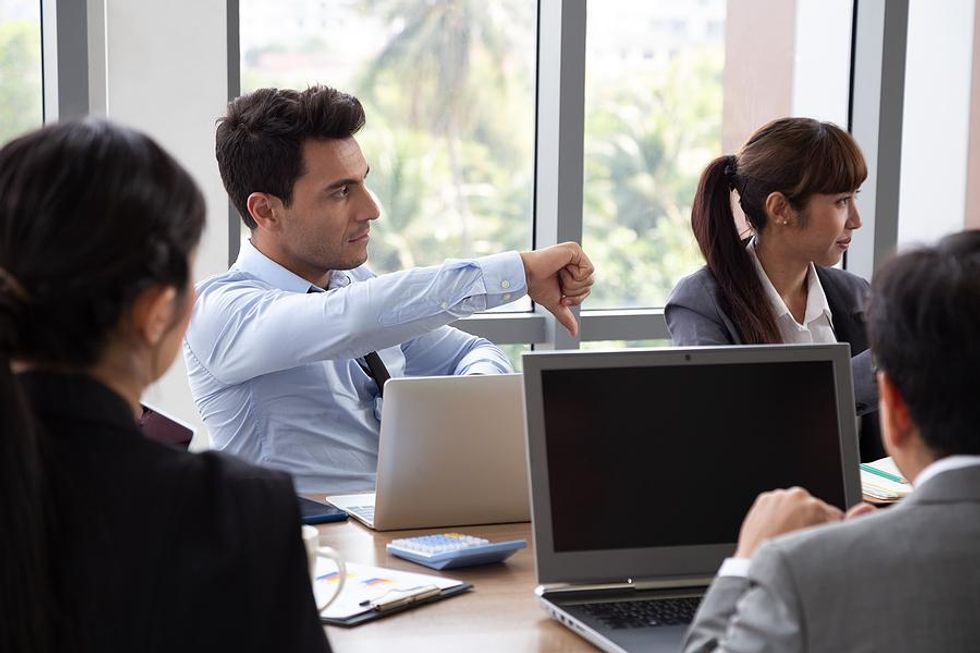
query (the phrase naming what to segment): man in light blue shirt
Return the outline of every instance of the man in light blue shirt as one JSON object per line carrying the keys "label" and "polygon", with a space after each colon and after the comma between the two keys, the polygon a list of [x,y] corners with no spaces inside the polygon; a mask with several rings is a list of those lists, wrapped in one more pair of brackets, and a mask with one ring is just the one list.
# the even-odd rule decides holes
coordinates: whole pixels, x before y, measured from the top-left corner
{"label": "man in light blue shirt", "polygon": [[292,472],[299,492],[354,492],[374,489],[383,384],[388,375],[496,374],[513,371],[506,357],[494,344],[447,326],[456,319],[530,295],[575,334],[578,327],[569,307],[580,304],[591,291],[593,267],[577,243],[566,243],[534,252],[510,252],[469,260],[448,260],[441,265],[376,276],[365,266],[371,221],[379,217],[379,208],[364,183],[369,168],[354,137],[365,118],[356,98],[318,85],[302,92],[265,88],[233,101],[217,130],[217,159],[226,189],[252,234],[230,271],[201,282],[184,349],[192,393],[216,446],[256,463]]}

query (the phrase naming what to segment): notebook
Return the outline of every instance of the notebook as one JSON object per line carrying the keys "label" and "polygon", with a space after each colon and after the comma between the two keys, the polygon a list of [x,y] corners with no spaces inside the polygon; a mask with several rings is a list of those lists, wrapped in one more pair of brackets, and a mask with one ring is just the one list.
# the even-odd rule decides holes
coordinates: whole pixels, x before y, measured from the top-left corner
{"label": "notebook", "polygon": [[[463,593],[472,588],[471,584],[445,577],[401,571],[356,563],[347,562],[344,586],[339,595],[320,615],[320,622],[334,625],[351,626]],[[313,587],[318,605],[331,596],[338,581],[336,565],[330,560],[318,558]],[[376,607],[378,600],[385,601],[389,596],[396,599],[388,604],[396,607]],[[425,596],[421,599],[404,602],[397,599],[412,596]]]}
{"label": "notebook", "polygon": [[523,414],[522,377],[518,374],[501,375],[393,378],[386,382],[380,434],[375,493],[328,496],[327,501],[373,529],[388,530],[528,521],[530,515]]}
{"label": "notebook", "polygon": [[885,457],[869,463],[861,463],[860,470],[863,494],[874,503],[895,503],[912,492],[912,485],[906,480],[890,457]]}
{"label": "notebook", "polygon": [[833,344],[527,353],[523,357],[534,540],[540,602],[553,617],[605,651],[677,651],[697,604],[724,558],[733,554],[741,521],[759,491],[796,485],[843,509],[861,501],[855,414],[848,344]]}

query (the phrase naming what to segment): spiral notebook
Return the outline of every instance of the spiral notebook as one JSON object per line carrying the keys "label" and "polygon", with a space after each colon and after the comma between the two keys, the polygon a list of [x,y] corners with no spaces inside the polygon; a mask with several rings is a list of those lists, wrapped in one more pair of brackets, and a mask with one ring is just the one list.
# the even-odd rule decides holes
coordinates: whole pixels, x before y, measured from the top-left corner
{"label": "spiral notebook", "polygon": [[[321,623],[343,626],[352,626],[463,593],[472,588],[471,584],[459,580],[432,575],[407,572],[355,563],[346,563],[347,571],[345,583],[340,595],[320,616]],[[317,562],[314,590],[318,604],[331,595],[338,580],[336,565],[330,560],[319,558]],[[390,598],[413,597],[411,601],[405,604],[379,609],[371,605]]]}

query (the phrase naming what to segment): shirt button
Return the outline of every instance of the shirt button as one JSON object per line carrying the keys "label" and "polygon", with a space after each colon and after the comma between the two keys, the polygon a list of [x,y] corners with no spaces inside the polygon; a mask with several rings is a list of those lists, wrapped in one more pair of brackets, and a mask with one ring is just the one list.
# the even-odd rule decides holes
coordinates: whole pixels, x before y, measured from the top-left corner
{"label": "shirt button", "polygon": [[501,287],[505,289],[506,289],[510,288],[511,283],[507,280],[503,280],[501,283]]}
{"label": "shirt button", "polygon": [[443,310],[447,310],[448,308],[449,307],[447,302],[443,302],[441,305],[441,309]]}
{"label": "shirt button", "polygon": [[502,298],[504,302],[510,301],[511,297],[511,294],[509,293],[505,294],[504,294]]}

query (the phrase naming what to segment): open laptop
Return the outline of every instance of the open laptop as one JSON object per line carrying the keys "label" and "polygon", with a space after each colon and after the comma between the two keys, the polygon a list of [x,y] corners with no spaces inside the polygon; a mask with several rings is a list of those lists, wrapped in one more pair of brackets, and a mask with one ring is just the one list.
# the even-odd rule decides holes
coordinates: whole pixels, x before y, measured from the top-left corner
{"label": "open laptop", "polygon": [[540,601],[553,617],[607,652],[678,650],[693,614],[724,557],[733,554],[741,522],[759,491],[798,485],[838,507],[846,508],[861,500],[856,424],[848,344],[835,344],[528,353],[523,356],[534,539]]}
{"label": "open laptop", "polygon": [[325,497],[327,501],[375,530],[388,530],[528,521],[530,517],[521,374],[502,375],[392,378],[385,383],[375,493]]}

